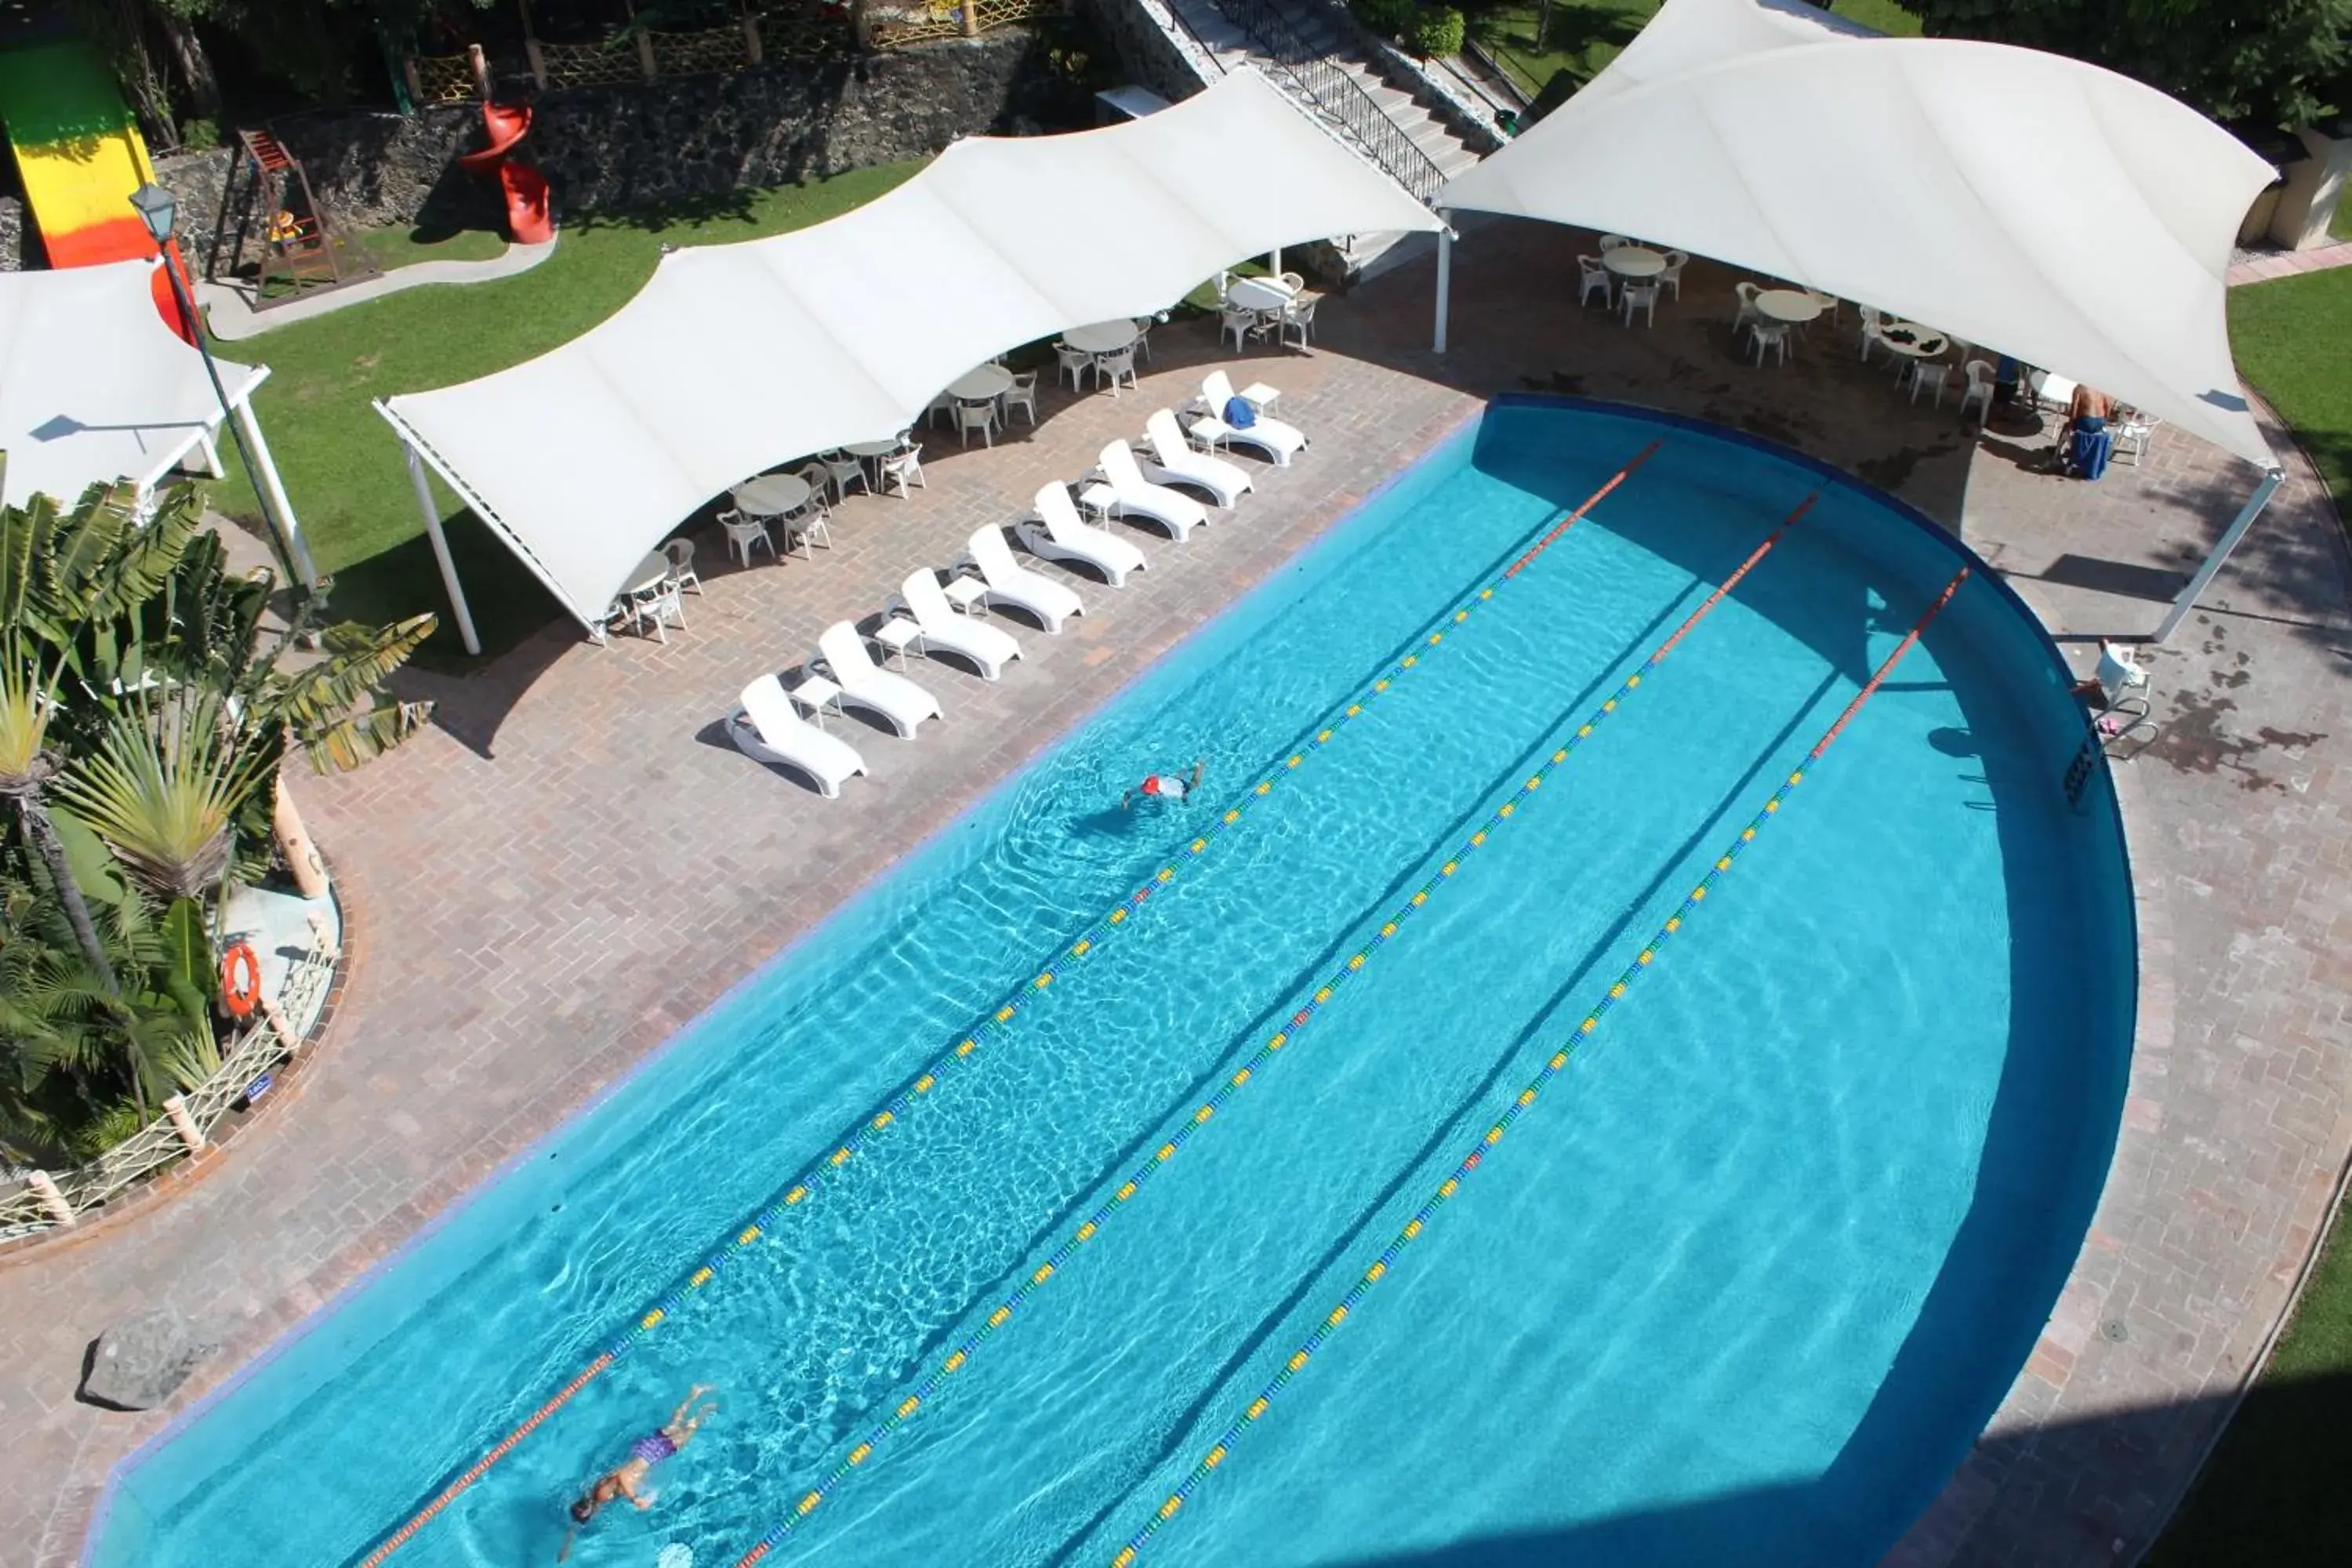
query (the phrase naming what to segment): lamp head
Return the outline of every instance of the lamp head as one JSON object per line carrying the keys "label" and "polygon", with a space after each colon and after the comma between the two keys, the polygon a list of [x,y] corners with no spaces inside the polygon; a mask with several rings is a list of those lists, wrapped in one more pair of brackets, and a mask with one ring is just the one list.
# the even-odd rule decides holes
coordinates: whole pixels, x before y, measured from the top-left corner
{"label": "lamp head", "polygon": [[175,199],[168,190],[151,181],[143,184],[128,198],[142,220],[151,237],[160,247],[167,243],[173,236],[176,207]]}

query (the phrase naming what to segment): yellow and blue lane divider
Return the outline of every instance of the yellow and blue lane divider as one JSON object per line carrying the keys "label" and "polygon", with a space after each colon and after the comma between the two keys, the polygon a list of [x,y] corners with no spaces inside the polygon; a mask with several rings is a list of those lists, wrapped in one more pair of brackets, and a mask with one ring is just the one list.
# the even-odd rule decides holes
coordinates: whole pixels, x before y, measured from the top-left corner
{"label": "yellow and blue lane divider", "polygon": [[1234,1447],[1359,1307],[1370,1289],[1391,1272],[1402,1252],[1423,1234],[1433,1218],[1571,1059],[1573,1054],[1692,917],[1744,849],[1780,812],[1798,785],[1958,591],[1970,571],[1963,566],[1801,761],[1770,795],[1577,1026],[1568,1042],[1551,1056],[1275,1373],[1204,1451],[1191,1471],[1110,1560],[1110,1568],[1130,1568],[1157,1532],[1178,1514],[1199,1487],[1228,1459]]}
{"label": "yellow and blue lane divider", "polygon": [[1552,519],[1549,528],[1496,580],[1423,626],[1402,654],[1354,699],[1328,713],[1167,864],[1077,936],[971,1029],[862,1120],[826,1153],[794,1175],[777,1198],[735,1229],[728,1242],[636,1314],[628,1325],[559,1391],[361,1560],[356,1568],[377,1568],[578,1393],[681,1309],[736,1256],[760,1240],[786,1213],[804,1204],[823,1184],[898,1122],[909,1108],[983,1047],[1008,1031],[1025,1008],[1073,963],[1093,952],[1188,864],[1199,858],[1254,805],[1421,662],[1427,650],[1444,646],[1448,632],[1467,623],[1475,611],[1641,468],[1664,445],[1654,438],[1578,506]]}
{"label": "yellow and blue lane divider", "polygon": [[1805,498],[1635,670],[1632,672],[1365,942],[1312,991],[1306,1001],[1039,1264],[967,1333],[919,1384],[854,1445],[825,1477],[800,1497],[793,1510],[738,1560],[737,1568],[751,1568],[779,1544],[887,1439],[919,1412],[971,1357],[1159,1173],[1276,1055],[1297,1037],[1338,992],[1455,876],[1464,861],[1483,847],[1641,685],[1695,626],[1718,605],[1818,500],[1817,492]]}

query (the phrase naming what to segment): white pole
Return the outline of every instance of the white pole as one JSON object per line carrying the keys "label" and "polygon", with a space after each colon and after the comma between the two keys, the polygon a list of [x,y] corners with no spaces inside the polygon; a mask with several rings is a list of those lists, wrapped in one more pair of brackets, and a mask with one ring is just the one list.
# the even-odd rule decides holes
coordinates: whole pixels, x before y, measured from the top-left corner
{"label": "white pole", "polygon": [[2275,468],[2268,470],[2195,575],[2179,595],[2149,640],[2161,645],[2188,615],[2284,479],[2283,470]]}
{"label": "white pole", "polygon": [[1269,273],[1278,278],[1282,270],[1282,249],[1278,247],[1272,250],[1269,260]]}
{"label": "white pole", "polygon": [[[1433,352],[1442,354],[1447,351],[1450,297],[1452,230],[1448,227],[1439,230],[1438,243],[1434,314]],[[1447,216],[1440,213],[1441,220]]]}
{"label": "white pole", "polygon": [[257,477],[266,491],[266,498],[284,533],[293,564],[307,588],[317,584],[317,572],[262,431],[248,397],[234,405],[234,417],[259,471]]}
{"label": "white pole", "polygon": [[463,644],[468,655],[478,656],[482,652],[478,637],[449,550],[424,464],[415,447],[404,440],[404,451],[419,508],[457,624]]}
{"label": "white pole", "polygon": [[215,434],[209,430],[201,434],[198,442],[205,462],[205,471],[215,479],[226,477],[226,470],[219,454]]}

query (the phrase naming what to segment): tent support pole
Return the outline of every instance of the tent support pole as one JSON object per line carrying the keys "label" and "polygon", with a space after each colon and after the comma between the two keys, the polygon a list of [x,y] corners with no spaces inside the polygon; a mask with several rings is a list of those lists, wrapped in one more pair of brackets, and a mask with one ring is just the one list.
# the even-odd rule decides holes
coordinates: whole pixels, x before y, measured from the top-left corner
{"label": "tent support pole", "polygon": [[2282,482],[2284,471],[2275,468],[2268,470],[2189,583],[2185,586],[2149,640],[2161,645],[2189,614]]}
{"label": "tent support pole", "polygon": [[1282,247],[1276,247],[1271,251],[1269,258],[1269,274],[1279,279],[1282,269]]}
{"label": "tent support pole", "polygon": [[248,395],[233,406],[233,417],[259,485],[282,531],[293,565],[305,585],[316,585],[318,574],[288,496]]}
{"label": "tent support pole", "polygon": [[[1433,351],[1442,354],[1447,351],[1450,299],[1452,232],[1450,226],[1439,230],[1437,257]],[[1450,215],[1441,212],[1439,216],[1442,221]]]}
{"label": "tent support pole", "polygon": [[419,508],[457,624],[463,645],[469,656],[480,656],[481,647],[441,523],[424,463],[414,447],[404,441],[404,451]]}
{"label": "tent support pole", "polygon": [[206,432],[200,437],[199,447],[205,463],[205,471],[215,479],[226,478],[226,469],[219,454],[216,437],[212,432]]}

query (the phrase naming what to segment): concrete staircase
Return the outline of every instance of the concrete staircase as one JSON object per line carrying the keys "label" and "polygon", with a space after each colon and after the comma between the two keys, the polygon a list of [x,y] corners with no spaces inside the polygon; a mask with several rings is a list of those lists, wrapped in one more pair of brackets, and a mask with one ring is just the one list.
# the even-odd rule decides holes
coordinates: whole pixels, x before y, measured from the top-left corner
{"label": "concrete staircase", "polygon": [[[1272,39],[1258,37],[1211,0],[1163,0],[1180,24],[1223,71],[1255,66],[1342,140],[1387,170],[1410,190],[1430,184],[1434,177],[1450,178],[1478,162],[1479,156],[1455,133],[1384,75],[1378,60],[1344,20],[1315,0],[1256,0],[1273,16]],[[1423,253],[1433,243],[1430,236],[1389,232],[1339,237],[1355,278],[1370,277]],[[1358,89],[1435,171],[1434,176],[1388,136],[1375,145],[1349,122],[1363,106],[1350,98]]]}

